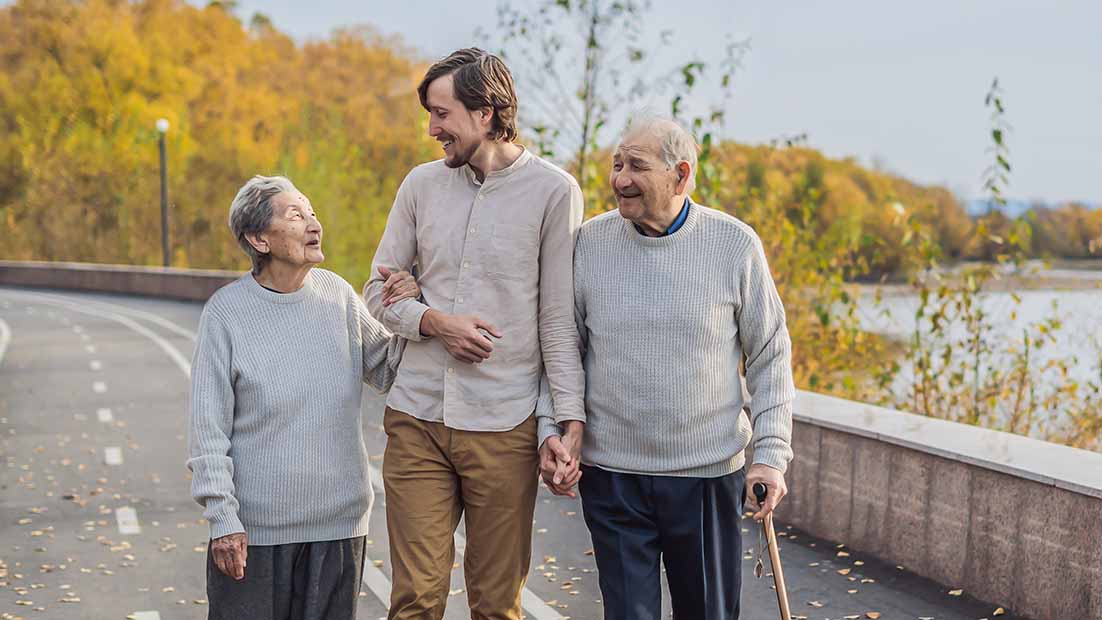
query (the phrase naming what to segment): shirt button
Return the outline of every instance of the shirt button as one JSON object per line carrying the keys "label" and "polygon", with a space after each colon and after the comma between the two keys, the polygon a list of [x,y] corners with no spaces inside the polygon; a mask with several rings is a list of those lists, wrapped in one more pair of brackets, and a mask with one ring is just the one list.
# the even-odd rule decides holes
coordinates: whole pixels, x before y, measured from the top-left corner
{"label": "shirt button", "polygon": [[465,299],[462,297],[458,297],[457,299],[457,303],[461,304],[464,303]]}
{"label": "shirt button", "polygon": [[472,233],[472,234],[477,232],[477,228],[476,227],[472,227],[471,229],[470,227],[470,233]]}
{"label": "shirt button", "polygon": [[446,371],[450,374],[454,374],[455,370],[453,367],[449,367]]}
{"label": "shirt button", "polygon": [[468,269],[470,265],[469,261],[465,261],[462,263],[462,267],[466,269],[467,267]]}

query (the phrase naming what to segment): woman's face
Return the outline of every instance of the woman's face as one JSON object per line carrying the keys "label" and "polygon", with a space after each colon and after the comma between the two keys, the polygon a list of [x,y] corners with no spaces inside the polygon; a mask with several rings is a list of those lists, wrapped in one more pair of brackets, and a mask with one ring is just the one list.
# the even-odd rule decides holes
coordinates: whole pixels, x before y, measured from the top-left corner
{"label": "woman's face", "polygon": [[325,260],[321,249],[322,227],[308,199],[301,192],[282,192],[272,199],[272,219],[267,230],[257,237],[267,243],[268,253],[272,260],[295,266],[315,265]]}

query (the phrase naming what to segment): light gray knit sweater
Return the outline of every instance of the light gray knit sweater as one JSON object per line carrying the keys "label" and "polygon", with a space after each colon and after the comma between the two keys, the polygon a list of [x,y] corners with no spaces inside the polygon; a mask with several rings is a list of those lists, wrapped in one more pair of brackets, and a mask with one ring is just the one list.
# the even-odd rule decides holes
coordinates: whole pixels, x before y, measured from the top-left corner
{"label": "light gray knit sweater", "polygon": [[[791,346],[783,310],[759,238],[749,226],[724,212],[693,204],[682,227],[671,235],[655,238],[643,236],[617,210],[595,217],[580,228],[575,251],[575,290],[577,321],[583,340],[587,416],[582,461],[611,471],[679,476],[714,477],[734,472],[744,466],[744,450],[755,434],[754,461],[785,471],[791,457],[791,409],[795,394],[791,370]],[[738,363],[746,356],[745,384],[752,398],[747,404]],[[749,404],[750,420],[743,410]]]}
{"label": "light gray knit sweater", "polygon": [[212,538],[245,531],[251,545],[269,545],[342,539],[366,534],[373,495],[368,476],[368,457],[362,435],[361,398],[365,380],[381,390],[389,387],[395,373],[388,363],[389,334],[370,314],[352,287],[335,273],[316,268],[310,271],[301,290],[283,295],[264,288],[249,274],[215,292],[202,313],[192,366],[192,377],[188,468],[193,472],[192,495],[204,507]]}

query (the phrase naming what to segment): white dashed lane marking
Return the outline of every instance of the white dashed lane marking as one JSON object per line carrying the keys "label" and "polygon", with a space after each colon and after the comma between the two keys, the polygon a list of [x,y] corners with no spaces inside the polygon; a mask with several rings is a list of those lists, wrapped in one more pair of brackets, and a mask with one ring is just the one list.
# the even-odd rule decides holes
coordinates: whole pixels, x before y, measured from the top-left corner
{"label": "white dashed lane marking", "polygon": [[3,359],[11,340],[12,334],[10,326],[0,318],[0,363]]}
{"label": "white dashed lane marking", "polygon": [[119,532],[124,535],[136,535],[141,533],[141,528],[136,511],[133,507],[125,506],[116,509],[116,519]]}
{"label": "white dashed lane marking", "polygon": [[113,446],[104,448],[104,461],[107,465],[116,466],[121,465],[123,462],[122,452],[120,447]]}

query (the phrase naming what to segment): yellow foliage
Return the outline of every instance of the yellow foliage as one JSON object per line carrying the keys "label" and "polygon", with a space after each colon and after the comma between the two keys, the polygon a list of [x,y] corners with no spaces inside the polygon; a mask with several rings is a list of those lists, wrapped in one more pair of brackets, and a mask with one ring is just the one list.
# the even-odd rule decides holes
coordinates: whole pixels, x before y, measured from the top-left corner
{"label": "yellow foliage", "polygon": [[315,201],[326,228],[327,265],[355,282],[363,280],[398,184],[409,169],[433,156],[414,88],[424,66],[395,39],[386,39],[365,28],[338,31],[329,39],[300,46],[268,25],[248,27],[216,4],[201,9],[178,0],[57,2],[25,0],[0,9],[0,212],[6,240],[3,258],[156,264],[160,261],[158,135],[153,124],[166,117],[172,253],[176,265],[210,268],[246,268],[247,262],[226,230],[227,209],[238,187],[252,174],[286,174]]}

